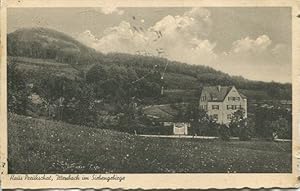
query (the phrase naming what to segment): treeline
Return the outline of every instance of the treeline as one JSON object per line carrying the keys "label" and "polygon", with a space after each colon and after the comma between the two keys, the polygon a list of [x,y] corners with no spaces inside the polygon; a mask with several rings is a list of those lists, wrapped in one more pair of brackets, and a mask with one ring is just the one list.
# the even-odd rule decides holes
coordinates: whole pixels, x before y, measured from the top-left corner
{"label": "treeline", "polygon": [[[35,71],[31,70],[27,71],[23,71],[19,69],[16,63],[8,63],[8,112],[37,117],[44,117],[92,127],[116,129],[120,131],[124,131],[131,125],[124,126],[126,120],[130,120],[130,107],[135,104],[138,104],[140,108],[148,102],[154,103],[154,99],[159,98],[160,94],[160,90],[161,76],[159,72],[150,70],[147,74],[141,71],[136,74],[134,70],[121,66],[112,65],[108,66],[96,65],[87,72],[84,78],[80,78],[73,80],[47,72],[46,70]],[[147,75],[147,78],[140,77]],[[31,98],[34,94],[35,98]],[[122,124],[118,123],[122,120]]]}
{"label": "treeline", "polygon": [[194,135],[217,136],[224,140],[228,140],[232,137],[237,137],[241,140],[251,140],[253,137],[271,140],[278,138],[283,139],[292,139],[292,112],[282,108],[265,108],[257,107],[254,113],[253,113],[246,118],[244,118],[244,110],[237,110],[233,115],[231,121],[228,125],[224,125],[216,123],[204,110],[199,109],[196,103],[191,103],[186,107],[176,107],[179,111],[176,117],[180,121],[190,122],[191,126],[189,130],[189,135]]}
{"label": "treeline", "polygon": [[[122,66],[110,65],[96,65],[89,70],[86,75],[86,79],[79,79],[73,80],[60,76],[54,75],[45,71],[36,72],[32,71],[20,71],[15,63],[8,64],[8,111],[13,113],[64,121],[69,123],[82,125],[99,128],[105,128],[132,133],[146,133],[152,130],[160,132],[163,127],[154,125],[143,113],[141,109],[143,106],[154,103],[162,97],[160,93],[161,82],[161,74],[156,70],[150,70],[146,73]],[[232,122],[229,127],[215,123],[205,112],[199,110],[197,103],[191,103],[186,107],[176,107],[176,104],[170,104],[179,111],[176,120],[179,121],[191,122],[190,134],[195,135],[219,136],[226,141],[232,136],[240,137],[241,140],[248,140],[252,137],[259,137],[268,139],[281,138],[291,138],[292,134],[292,119],[291,112],[284,109],[274,108],[256,108],[253,114],[249,116],[247,120],[244,120],[241,113],[237,112]],[[35,103],[30,97],[33,95],[38,95],[39,103]],[[172,133],[170,128],[166,133]],[[146,75],[148,78],[140,78]]]}

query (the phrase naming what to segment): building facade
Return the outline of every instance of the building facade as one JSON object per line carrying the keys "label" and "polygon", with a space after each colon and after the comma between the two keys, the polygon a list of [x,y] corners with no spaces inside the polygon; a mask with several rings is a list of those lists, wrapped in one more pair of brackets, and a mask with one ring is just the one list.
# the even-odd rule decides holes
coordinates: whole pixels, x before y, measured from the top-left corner
{"label": "building facade", "polygon": [[239,92],[238,91],[234,86],[205,86],[207,87],[203,87],[200,98],[199,103],[199,107],[207,112],[207,114],[213,118],[217,123],[222,124],[228,125],[229,124],[234,113],[238,110],[243,110],[244,112],[244,116],[246,119],[247,115],[247,101],[246,97]]}

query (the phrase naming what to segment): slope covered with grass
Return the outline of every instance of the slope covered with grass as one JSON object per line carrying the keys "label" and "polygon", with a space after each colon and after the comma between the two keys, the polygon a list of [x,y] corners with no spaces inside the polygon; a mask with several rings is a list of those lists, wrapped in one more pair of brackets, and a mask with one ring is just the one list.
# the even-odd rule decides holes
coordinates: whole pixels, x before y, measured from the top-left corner
{"label": "slope covered with grass", "polygon": [[242,142],[238,141],[224,142],[217,140],[213,141],[194,139],[174,139],[142,137],[114,131],[78,126],[60,122],[50,121],[42,119],[33,119],[22,116],[14,115],[10,115],[8,122],[8,137],[9,173],[119,173],[141,172],[139,173],[197,172],[291,172],[291,143],[279,143],[259,141]]}

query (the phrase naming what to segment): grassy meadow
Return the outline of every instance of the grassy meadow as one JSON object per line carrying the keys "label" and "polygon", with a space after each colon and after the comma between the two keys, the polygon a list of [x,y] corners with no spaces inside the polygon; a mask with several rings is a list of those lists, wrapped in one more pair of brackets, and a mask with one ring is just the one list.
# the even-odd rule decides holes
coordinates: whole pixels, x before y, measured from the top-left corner
{"label": "grassy meadow", "polygon": [[66,123],[41,119],[35,119],[17,115],[10,115],[8,121],[8,137],[9,173],[125,173],[173,173],[196,172],[201,173],[208,172],[221,173],[270,172],[291,172],[291,143],[282,143],[262,141],[235,141],[225,142],[218,140],[178,139],[143,137],[107,130],[91,128],[83,126],[71,125]]}

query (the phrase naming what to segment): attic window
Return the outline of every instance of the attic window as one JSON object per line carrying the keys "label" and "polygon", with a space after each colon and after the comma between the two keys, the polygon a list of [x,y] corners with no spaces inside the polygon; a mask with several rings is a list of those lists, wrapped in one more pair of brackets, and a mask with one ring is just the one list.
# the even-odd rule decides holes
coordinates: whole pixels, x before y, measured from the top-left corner
{"label": "attic window", "polygon": [[219,105],[212,105],[212,109],[220,110],[219,109]]}
{"label": "attic window", "polygon": [[240,101],[240,97],[228,97],[228,101]]}

